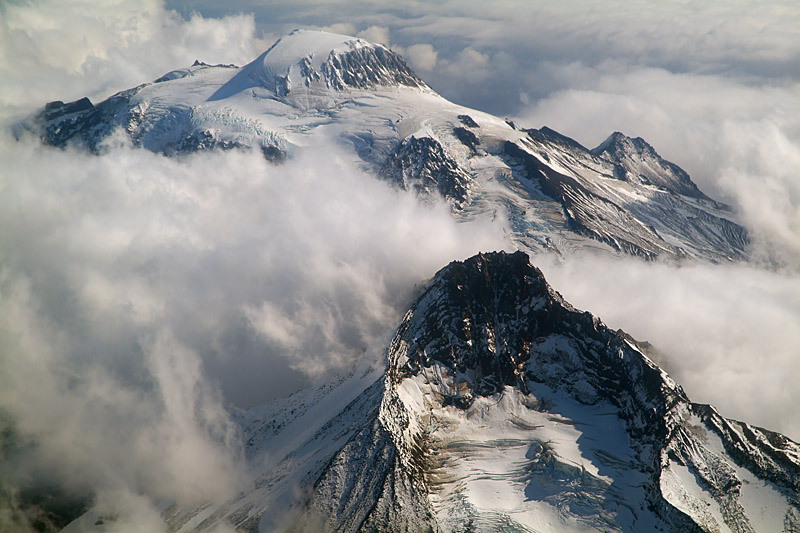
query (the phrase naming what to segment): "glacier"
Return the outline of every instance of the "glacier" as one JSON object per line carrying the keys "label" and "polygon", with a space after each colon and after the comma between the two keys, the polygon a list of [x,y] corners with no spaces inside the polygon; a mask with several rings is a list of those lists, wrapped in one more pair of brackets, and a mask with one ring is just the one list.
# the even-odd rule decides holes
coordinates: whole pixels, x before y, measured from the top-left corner
{"label": "glacier", "polygon": [[[300,29],[287,35],[246,66],[195,64],[99,101],[53,102],[15,128],[17,137],[36,136],[45,144],[101,153],[121,138],[134,146],[176,157],[201,150],[257,150],[275,164],[336,141],[363,170],[417,194],[421,200],[444,198],[458,221],[488,215],[506,218],[516,253],[486,253],[445,266],[420,291],[385,350],[382,365],[363,364],[350,373],[266,405],[235,411],[253,485],[231,501],[187,508],[165,502],[162,516],[171,531],[188,532],[224,526],[239,531],[731,531],[800,531],[800,446],[780,434],[722,417],[712,406],[692,403],[679,385],[647,356],[647,346],[621,331],[611,331],[597,316],[573,308],[545,280],[526,253],[550,252],[567,260],[573,253],[626,254],[646,260],[732,262],[747,260],[749,237],[729,207],[705,195],[682,169],[661,157],[645,140],[615,132],[597,147],[589,149],[549,128],[525,129],[510,121],[449,102],[436,93],[390,49],[358,38]],[[63,531],[106,531],[106,521],[89,511]]]}
{"label": "glacier", "polygon": [[267,159],[278,162],[300,150],[312,151],[332,139],[349,152],[353,162],[367,171],[425,196],[442,196],[453,205],[454,216],[464,220],[492,212],[508,218],[514,240],[524,249],[567,255],[577,250],[679,261],[690,257],[719,263],[747,259],[749,237],[727,206],[704,195],[680,167],[661,158],[646,141],[616,132],[592,150],[548,128],[522,129],[512,122],[451,103],[432,90],[392,50],[357,38],[301,29],[283,37],[251,63],[242,67],[200,64],[168,73],[159,79],[119,93],[94,106],[87,98],[72,103],[52,102],[41,112],[16,127],[17,136],[33,134],[52,146],[76,145],[97,153],[121,131],[133,145],[172,155],[207,149],[260,149]]}

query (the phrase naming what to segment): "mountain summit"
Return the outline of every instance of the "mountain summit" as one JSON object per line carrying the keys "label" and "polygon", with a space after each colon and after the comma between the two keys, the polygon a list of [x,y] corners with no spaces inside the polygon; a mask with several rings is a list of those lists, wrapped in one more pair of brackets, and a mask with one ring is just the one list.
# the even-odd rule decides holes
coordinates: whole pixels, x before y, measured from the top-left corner
{"label": "mountain summit", "polygon": [[602,143],[590,152],[594,155],[605,156],[615,163],[615,176],[627,180],[637,180],[645,184],[652,184],[684,195],[702,199],[709,199],[698,188],[686,172],[676,165],[665,161],[658,155],[653,147],[642,138],[631,138],[619,132],[615,132]]}
{"label": "mountain summit", "polygon": [[99,153],[113,132],[122,130],[135,146],[172,155],[202,150],[259,149],[270,161],[291,158],[296,151],[329,143],[332,138],[353,155],[353,162],[365,170],[432,201],[449,201],[457,218],[469,218],[490,212],[509,219],[509,234],[524,249],[567,255],[579,249],[635,255],[647,259],[734,261],[747,258],[748,236],[727,207],[705,196],[680,167],[661,158],[646,141],[616,133],[593,151],[548,128],[521,129],[511,122],[449,102],[429,88],[395,52],[362,39],[316,31],[295,31],[281,39],[245,67],[199,63],[167,73],[154,81],[121,92],[96,105],[85,98],[72,103],[54,102],[16,128],[18,136],[30,131],[53,146],[76,145]]}
{"label": "mountain summit", "polygon": [[484,253],[441,269],[412,304],[386,351],[387,368],[361,371],[341,381],[307,390],[268,406],[254,408],[240,417],[256,488],[227,504],[196,509],[171,508],[166,512],[171,530],[187,532],[223,523],[242,531],[392,531],[633,532],[644,531],[713,532],[797,531],[800,525],[800,445],[775,433],[722,417],[712,406],[692,403],[681,388],[644,354],[639,344],[624,332],[610,330],[594,315],[576,310],[552,289],[525,253]]}
{"label": "mountain summit", "polygon": [[382,45],[371,43],[362,39],[318,31],[297,30],[281,38],[259,57],[244,67],[229,81],[212,94],[209,100],[220,100],[249,89],[256,91],[265,90],[269,96],[283,97],[299,90],[311,94],[329,90],[341,91],[349,88],[368,89],[383,86],[405,85],[412,87],[427,87],[423,81],[408,67],[401,57]]}
{"label": "mountain summit", "polygon": [[[800,446],[781,435],[723,417],[711,406],[692,403],[679,385],[645,355],[645,347],[623,332],[609,329],[597,316],[573,308],[546,281],[525,252],[482,254],[444,266],[426,285],[406,313],[385,350],[385,365],[365,368],[268,404],[236,412],[253,486],[230,501],[193,507],[166,504],[162,516],[170,531],[187,532],[222,528],[245,532],[392,531],[615,531],[738,532],[800,530]],[[331,138],[364,171],[417,194],[422,201],[448,202],[453,216],[462,220],[489,214],[505,220],[513,247],[568,257],[577,252],[632,255],[643,259],[735,261],[747,258],[748,236],[727,207],[704,195],[680,167],[660,157],[646,141],[615,133],[593,151],[549,128],[523,129],[506,120],[449,102],[430,88],[390,49],[358,38],[299,30],[283,37],[246,67],[195,63],[101,101],[52,102],[16,128],[17,135],[36,135],[47,145],[103,153],[111,136],[125,135],[132,146],[172,156],[206,150],[252,150],[273,161],[290,159],[305,150],[325,159]],[[105,522],[89,512],[68,527],[68,531],[103,531]]]}

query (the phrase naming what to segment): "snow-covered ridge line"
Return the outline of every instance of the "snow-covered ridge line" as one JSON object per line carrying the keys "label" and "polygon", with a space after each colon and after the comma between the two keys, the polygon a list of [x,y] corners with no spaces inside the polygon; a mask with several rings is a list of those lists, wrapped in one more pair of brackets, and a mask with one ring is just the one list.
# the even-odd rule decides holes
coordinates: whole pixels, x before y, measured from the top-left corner
{"label": "snow-covered ridge line", "polygon": [[385,47],[358,38],[302,29],[285,36],[243,68],[201,64],[167,73],[158,80],[121,92],[96,105],[85,99],[66,104],[56,101],[16,128],[19,136],[27,130],[53,146],[79,145],[99,154],[108,138],[120,130],[137,146],[171,155],[205,150],[258,149],[271,161],[282,161],[295,153],[335,142],[359,167],[425,197],[444,197],[454,209],[454,216],[467,219],[488,214],[508,219],[512,240],[524,250],[553,252],[565,256],[578,249],[637,256],[646,259],[736,261],[748,259],[749,238],[727,207],[705,196],[680,167],[660,157],[646,141],[615,133],[593,151],[548,128],[523,129],[496,117],[448,102],[428,87],[398,55]]}
{"label": "snow-covered ridge line", "polygon": [[[496,252],[452,262],[437,273],[412,304],[386,350],[387,370],[367,369],[240,415],[256,486],[228,503],[192,509],[169,508],[164,515],[171,529],[185,533],[221,526],[243,531],[341,532],[372,531],[515,531],[560,532],[614,531],[749,532],[796,531],[800,524],[800,446],[781,435],[722,418],[712,407],[691,403],[679,385],[642,353],[639,343],[623,332],[609,330],[597,316],[573,308],[547,282],[525,253]],[[80,522],[83,531],[102,531],[87,518]]]}
{"label": "snow-covered ridge line", "polygon": [[401,57],[382,45],[371,43],[362,39],[318,31],[296,30],[290,34],[281,38],[259,57],[244,67],[228,82],[211,95],[210,100],[221,100],[251,88],[263,89],[279,97],[284,97],[297,90],[319,91],[328,90],[367,89],[382,86],[406,85],[412,87],[427,88],[426,84],[411,70]]}

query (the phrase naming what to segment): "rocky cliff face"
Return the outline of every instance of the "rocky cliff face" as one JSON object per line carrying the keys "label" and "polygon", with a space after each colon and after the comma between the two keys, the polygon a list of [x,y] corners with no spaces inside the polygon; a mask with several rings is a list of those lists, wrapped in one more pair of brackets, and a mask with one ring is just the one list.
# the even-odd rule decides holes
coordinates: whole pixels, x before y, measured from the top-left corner
{"label": "rocky cliff face", "polygon": [[463,208],[470,201],[470,186],[473,180],[445,150],[438,141],[430,137],[417,138],[412,136],[401,142],[389,158],[383,172],[388,178],[405,189],[412,189],[422,198],[444,197],[456,208]]}
{"label": "rocky cliff face", "polygon": [[524,253],[483,254],[442,268],[409,310],[388,350],[388,367],[377,399],[360,429],[336,452],[316,478],[305,502],[309,511],[296,525],[299,530],[362,531],[794,531],[800,526],[800,446],[779,435],[722,418],[712,407],[691,403],[681,388],[642,353],[636,342],[622,332],[609,330],[596,316],[574,309],[552,290]]}
{"label": "rocky cliff face", "polygon": [[[639,344],[624,332],[609,330],[597,316],[573,308],[552,288],[523,252],[482,254],[449,264],[436,274],[409,309],[386,350],[387,367],[366,369],[238,414],[254,485],[229,502],[197,508],[168,507],[163,514],[172,532],[193,532],[224,525],[237,531],[438,532],[484,531],[557,532],[613,531],[734,532],[792,532],[800,530],[800,446],[781,435],[722,417],[713,407],[692,403],[678,384],[643,354]],[[95,521],[89,514],[79,522],[87,532]]]}

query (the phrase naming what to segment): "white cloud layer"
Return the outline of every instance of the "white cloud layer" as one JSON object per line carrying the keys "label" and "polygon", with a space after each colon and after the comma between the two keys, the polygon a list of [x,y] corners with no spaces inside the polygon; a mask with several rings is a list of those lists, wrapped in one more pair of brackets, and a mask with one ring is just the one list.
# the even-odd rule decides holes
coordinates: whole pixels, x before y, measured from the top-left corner
{"label": "white cloud layer", "polygon": [[[194,501],[225,498],[246,482],[226,401],[244,405],[285,393],[308,377],[347,365],[392,327],[420,281],[451,260],[506,245],[498,223],[454,224],[444,206],[420,207],[413,199],[361,174],[333,150],[325,159],[304,156],[278,167],[250,153],[203,154],[176,160],[121,146],[100,157],[17,144],[3,133],[0,146],[0,409],[14,416],[19,434],[40,444],[12,475],[23,476],[42,464],[70,488],[100,490],[98,504],[146,532],[160,527],[153,500]],[[750,267],[644,265],[635,261],[579,260],[556,266],[539,257],[549,281],[573,303],[655,345],[664,354],[661,362],[697,401],[714,403],[725,414],[800,437],[797,388],[800,310],[796,269],[800,268],[800,110],[797,73],[800,69],[800,13],[792,1],[748,2],[497,2],[488,17],[485,3],[469,2],[193,2],[190,8],[153,1],[43,1],[0,3],[0,116],[4,125],[50,100],[99,99],[195,61],[244,64],[262,52],[279,34],[301,26],[327,26],[330,31],[367,36],[399,49],[433,87],[457,102],[515,118],[527,128],[547,125],[590,145],[616,130],[645,138],[664,156],[690,171],[705,191],[730,201],[741,213],[759,248],[778,262],[783,274]]]}
{"label": "white cloud layer", "polygon": [[410,46],[404,51],[404,55],[413,67],[421,71],[431,71],[436,67],[438,54],[430,44],[416,44]]}
{"label": "white cloud layer", "polygon": [[357,171],[331,147],[321,159],[317,151],[276,167],[256,152],[207,153],[176,159],[122,146],[100,157],[15,143],[6,137],[0,146],[4,169],[0,197],[0,343],[4,348],[0,365],[0,405],[13,417],[18,433],[39,443],[38,463],[48,464],[66,483],[147,495],[157,501],[197,502],[228,497],[242,484],[235,430],[223,406],[226,401],[245,406],[291,392],[308,380],[347,367],[395,326],[413,296],[413,287],[454,258],[504,246],[502,226],[485,221],[457,225],[444,204],[425,208],[412,196]]}
{"label": "white cloud layer", "polygon": [[196,60],[212,63],[233,63],[241,65],[253,59],[271,43],[258,37],[253,16],[234,13],[219,19],[207,19],[194,13],[185,21],[174,12],[166,10],[160,0],[105,0],[101,1],[75,0],[37,0],[32,2],[3,2],[0,7],[0,105],[5,114],[28,111],[30,107],[54,100],[72,101],[87,95],[94,100],[154,79],[173,69],[190,65]]}
{"label": "white cloud layer", "polygon": [[543,271],[549,283],[574,305],[598,316],[612,329],[621,328],[638,340],[651,342],[660,355],[656,361],[682,386],[693,401],[713,404],[725,416],[782,432],[795,440],[800,439],[800,418],[790,406],[800,405],[800,390],[795,383],[800,371],[800,360],[797,356],[800,345],[800,285],[796,276],[766,271],[749,265],[718,265],[694,264],[681,266],[590,256],[559,263],[544,255],[532,259]]}
{"label": "white cloud layer", "polygon": [[371,26],[357,33],[356,36],[372,42],[387,45],[390,43],[389,31],[387,28],[380,26]]}

